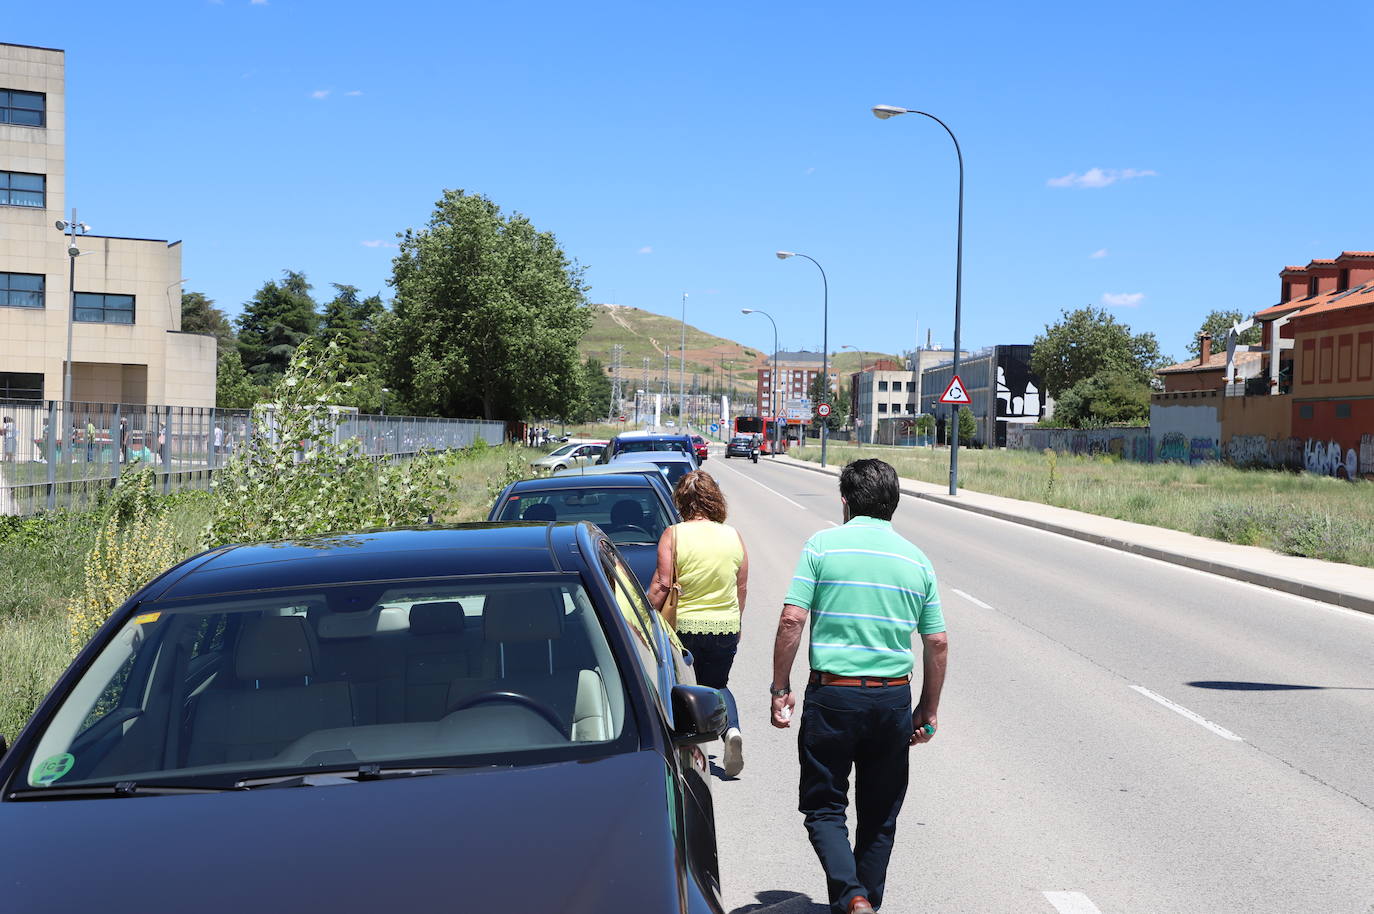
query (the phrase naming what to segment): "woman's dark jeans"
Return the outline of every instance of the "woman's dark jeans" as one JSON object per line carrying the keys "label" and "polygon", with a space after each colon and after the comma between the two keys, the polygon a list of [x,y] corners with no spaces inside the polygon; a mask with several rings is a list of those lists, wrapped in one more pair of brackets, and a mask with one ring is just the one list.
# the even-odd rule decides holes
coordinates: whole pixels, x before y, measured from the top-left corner
{"label": "woman's dark jeans", "polygon": [[692,654],[694,671],[699,685],[720,689],[726,701],[730,727],[739,728],[739,716],[735,700],[728,687],[729,677],[739,642],[739,632],[728,634],[705,634],[677,633],[684,648]]}

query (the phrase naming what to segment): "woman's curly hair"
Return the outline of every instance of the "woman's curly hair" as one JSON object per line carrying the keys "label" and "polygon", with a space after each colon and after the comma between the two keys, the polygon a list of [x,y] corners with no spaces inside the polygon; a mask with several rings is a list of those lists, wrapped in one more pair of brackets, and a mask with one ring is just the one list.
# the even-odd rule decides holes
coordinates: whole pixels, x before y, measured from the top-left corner
{"label": "woman's curly hair", "polygon": [[695,470],[683,476],[679,481],[674,491],[674,500],[684,520],[704,518],[723,524],[727,516],[727,507],[726,500],[714,478],[708,473],[702,470]]}

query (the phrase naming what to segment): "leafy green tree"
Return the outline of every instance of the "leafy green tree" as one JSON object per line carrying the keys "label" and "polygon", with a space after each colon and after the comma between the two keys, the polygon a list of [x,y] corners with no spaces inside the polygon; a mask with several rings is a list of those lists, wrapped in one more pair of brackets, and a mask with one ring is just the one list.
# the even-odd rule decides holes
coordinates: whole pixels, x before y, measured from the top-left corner
{"label": "leafy green tree", "polygon": [[250,378],[244,368],[238,352],[234,350],[227,350],[220,353],[217,368],[216,406],[222,409],[244,409],[251,408],[259,398],[259,388]]}
{"label": "leafy green tree", "polygon": [[[1213,340],[1213,352],[1224,351],[1226,335],[1232,326],[1242,321],[1244,316],[1240,309],[1213,310],[1205,318],[1198,332],[1209,334]],[[1261,341],[1261,329],[1257,324],[1239,335],[1238,343],[1242,345],[1255,345]],[[1195,359],[1201,356],[1201,342],[1199,336],[1195,335],[1188,345],[1188,351]]]}
{"label": "leafy green tree", "polygon": [[219,355],[235,348],[236,341],[232,326],[224,312],[214,306],[214,302],[201,292],[183,292],[181,303],[181,330],[185,332],[211,334],[216,337]]}
{"label": "leafy green tree", "polygon": [[[812,402],[813,414],[813,421],[818,425],[824,421],[830,432],[836,432],[846,424],[849,404],[847,397],[839,397],[827,385],[821,375],[817,374],[813,379],[808,390],[808,396]],[[831,415],[823,421],[813,411],[822,403],[828,403],[831,408]]]}
{"label": "leafy green tree", "polygon": [[1041,378],[1048,395],[1056,399],[1074,385],[1103,371],[1123,373],[1144,383],[1149,381],[1154,370],[1170,361],[1160,354],[1158,342],[1153,333],[1132,334],[1131,329],[1103,309],[1088,306],[1071,312],[1065,310],[1060,322],[1046,326],[1045,332],[1034,338],[1030,369]]}
{"label": "leafy green tree", "polygon": [[386,309],[379,294],[362,299],[356,286],[335,283],[336,296],[324,305],[317,335],[324,343],[337,345],[345,372],[349,375],[369,374],[376,370],[380,360],[376,344],[378,321]]}
{"label": "leafy green tree", "polygon": [[610,401],[613,385],[601,361],[595,358],[589,358],[582,366],[581,396],[576,405],[574,413],[569,417],[572,421],[582,423],[606,416],[610,406]]}
{"label": "leafy green tree", "polygon": [[247,373],[260,385],[274,384],[284,373],[295,352],[315,331],[319,322],[316,303],[309,293],[311,288],[303,273],[284,270],[282,282],[267,281],[246,305],[238,320],[238,349]]}
{"label": "leafy green tree", "polygon": [[958,413],[960,445],[972,445],[977,434],[977,421],[971,409],[966,406],[960,406]]}
{"label": "leafy green tree", "polygon": [[577,408],[584,371],[576,347],[592,320],[584,299],[583,268],[567,258],[552,233],[538,231],[523,214],[506,215],[487,197],[454,189],[443,193],[425,229],[405,231],[393,263],[394,319],[387,322],[390,385],[414,411],[445,416],[480,415],[491,420],[567,414]]}
{"label": "leafy green tree", "polygon": [[1107,370],[1076,383],[1056,400],[1053,424],[1061,427],[1090,428],[1118,424],[1144,424],[1149,418],[1151,387],[1134,376],[1123,372]]}

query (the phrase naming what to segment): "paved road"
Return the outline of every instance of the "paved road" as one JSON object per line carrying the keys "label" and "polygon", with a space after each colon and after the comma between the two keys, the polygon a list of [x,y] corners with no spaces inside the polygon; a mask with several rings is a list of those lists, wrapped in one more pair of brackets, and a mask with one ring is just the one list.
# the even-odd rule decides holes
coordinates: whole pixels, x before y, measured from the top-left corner
{"label": "paved road", "polygon": [[[912,750],[913,775],[890,877],[886,912],[1177,914],[1371,914],[1374,910],[1374,618],[904,496],[893,523],[928,554],[938,571],[951,638],[950,671],[935,741]],[[835,480],[805,470],[713,457],[706,466],[721,483],[751,553],[750,597],[733,682],[746,728],[746,770],[738,780],[717,782],[716,799],[726,907],[737,914],[821,914],[824,882],[796,810],[796,731],[775,731],[766,722],[773,630],[800,547],[810,533],[841,520]],[[804,683],[805,650],[791,681]]]}

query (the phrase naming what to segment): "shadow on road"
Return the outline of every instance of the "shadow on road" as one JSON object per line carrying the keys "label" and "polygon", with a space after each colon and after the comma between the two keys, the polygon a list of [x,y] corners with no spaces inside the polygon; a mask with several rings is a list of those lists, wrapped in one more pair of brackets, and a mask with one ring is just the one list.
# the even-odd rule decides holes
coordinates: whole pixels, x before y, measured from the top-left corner
{"label": "shadow on road", "polygon": [[808,895],[786,891],[764,891],[756,894],[757,903],[740,906],[728,914],[828,914],[830,909],[828,904],[814,903]]}
{"label": "shadow on road", "polygon": [[1254,682],[1246,681],[1193,681],[1185,684],[1193,687],[1216,690],[1239,691],[1271,691],[1294,690],[1363,690],[1374,691],[1374,687],[1357,687],[1321,686],[1297,684]]}

